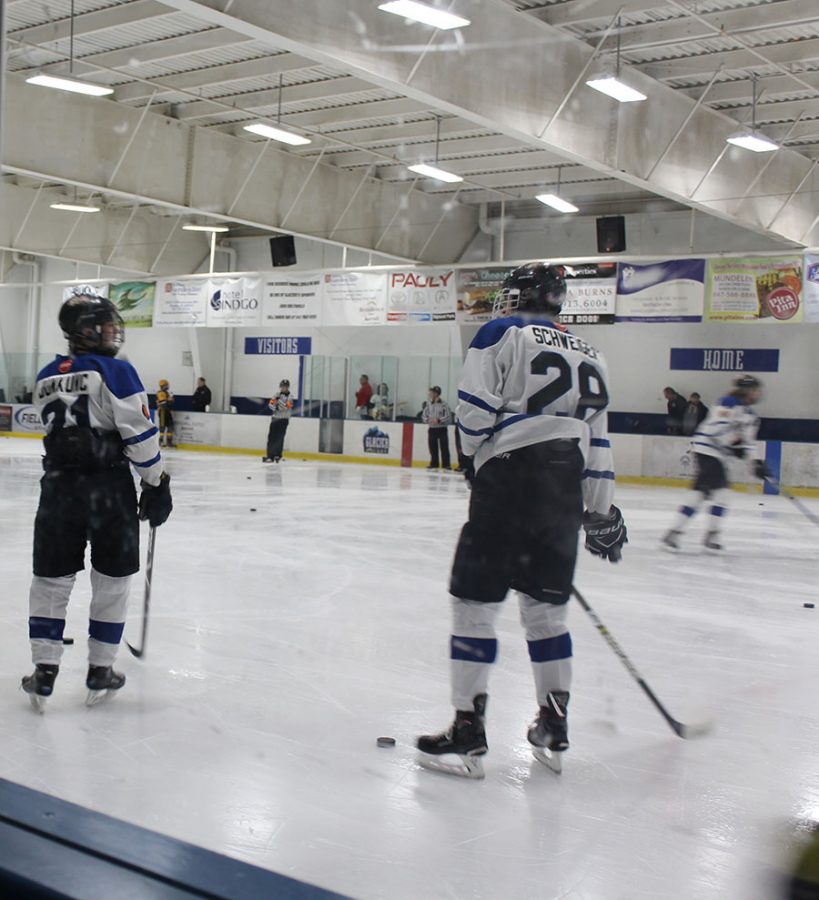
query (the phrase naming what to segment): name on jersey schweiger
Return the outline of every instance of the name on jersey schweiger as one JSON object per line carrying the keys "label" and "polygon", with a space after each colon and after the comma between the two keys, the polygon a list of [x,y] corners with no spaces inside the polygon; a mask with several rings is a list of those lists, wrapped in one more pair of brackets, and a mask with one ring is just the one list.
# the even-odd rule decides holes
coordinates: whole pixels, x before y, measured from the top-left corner
{"label": "name on jersey schweiger", "polygon": [[88,391],[88,377],[90,373],[86,372],[82,372],[64,376],[60,376],[49,379],[43,383],[37,392],[38,399],[43,399],[55,393],[84,393]]}
{"label": "name on jersey schweiger", "polygon": [[532,330],[537,344],[554,347],[558,347],[565,350],[574,350],[583,353],[593,359],[597,359],[599,355],[597,350],[582,339],[574,335],[565,333],[555,329],[532,326]]}

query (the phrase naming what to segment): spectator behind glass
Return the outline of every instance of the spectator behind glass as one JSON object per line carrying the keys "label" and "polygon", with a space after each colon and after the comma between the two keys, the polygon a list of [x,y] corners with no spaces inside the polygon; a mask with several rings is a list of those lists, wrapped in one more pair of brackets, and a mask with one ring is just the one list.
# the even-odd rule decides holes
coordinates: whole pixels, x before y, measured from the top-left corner
{"label": "spectator behind glass", "polygon": [[197,387],[192,397],[191,406],[193,412],[207,412],[206,408],[211,404],[212,396],[210,389],[206,385],[205,379],[202,377],[197,378]]}
{"label": "spectator behind glass", "polygon": [[668,413],[666,421],[666,433],[674,435],[678,435],[682,434],[683,417],[687,406],[687,400],[671,387],[665,387],[663,391],[664,396],[667,401],[667,409]]}
{"label": "spectator behind glass", "polygon": [[370,411],[373,405],[371,401],[373,390],[367,375],[362,374],[359,381],[360,386],[355,395],[356,408],[356,412],[361,419],[367,419],[371,418]]}
{"label": "spectator behind glass", "polygon": [[682,428],[683,434],[689,436],[694,434],[697,430],[699,425],[708,415],[708,408],[702,403],[699,393],[694,392],[690,396],[684,412]]}

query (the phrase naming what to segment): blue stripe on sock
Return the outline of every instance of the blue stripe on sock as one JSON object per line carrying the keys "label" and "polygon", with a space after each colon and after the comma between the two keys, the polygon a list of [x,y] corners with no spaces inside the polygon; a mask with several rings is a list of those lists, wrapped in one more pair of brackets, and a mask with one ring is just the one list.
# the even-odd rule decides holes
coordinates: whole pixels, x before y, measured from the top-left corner
{"label": "blue stripe on sock", "polygon": [[104,622],[93,619],[89,621],[89,637],[98,641],[111,644],[119,644],[124,630],[124,623],[114,623]]}
{"label": "blue stripe on sock", "polygon": [[558,636],[532,641],[527,641],[531,662],[546,662],[572,658],[572,643],[570,634],[567,632]]}
{"label": "blue stripe on sock", "polygon": [[684,515],[690,517],[694,515],[696,511],[695,509],[691,507],[686,505],[681,507],[679,511]]}
{"label": "blue stripe on sock", "polygon": [[466,637],[451,635],[450,654],[450,659],[491,664],[495,662],[498,644],[497,639]]}
{"label": "blue stripe on sock", "polygon": [[726,513],[726,508],[721,506],[712,506],[710,509],[710,514],[716,517],[721,517]]}
{"label": "blue stripe on sock", "polygon": [[65,624],[65,619],[60,619],[44,617],[29,617],[29,633],[30,639],[44,639],[58,641],[62,641]]}

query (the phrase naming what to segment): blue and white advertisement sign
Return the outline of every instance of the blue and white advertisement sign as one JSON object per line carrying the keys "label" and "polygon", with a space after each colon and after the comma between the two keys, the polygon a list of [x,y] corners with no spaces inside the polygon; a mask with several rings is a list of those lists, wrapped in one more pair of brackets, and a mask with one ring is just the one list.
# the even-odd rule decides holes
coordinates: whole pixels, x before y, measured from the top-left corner
{"label": "blue and white advertisement sign", "polygon": [[804,307],[804,321],[814,323],[819,322],[819,255],[807,254],[804,261],[803,299]]}
{"label": "blue and white advertisement sign", "polygon": [[733,372],[779,372],[779,349],[709,348],[672,348],[670,352],[670,370],[714,372],[724,371]]}
{"label": "blue and white advertisement sign", "polygon": [[618,268],[616,311],[615,321],[654,322],[700,322],[703,316],[705,285],[705,259],[686,259],[661,261],[644,265],[623,262]]}

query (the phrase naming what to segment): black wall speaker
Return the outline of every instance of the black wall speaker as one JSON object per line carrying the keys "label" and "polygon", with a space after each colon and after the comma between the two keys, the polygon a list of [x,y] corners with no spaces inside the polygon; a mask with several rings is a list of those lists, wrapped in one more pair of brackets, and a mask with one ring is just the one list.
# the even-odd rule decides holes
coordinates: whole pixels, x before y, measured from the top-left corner
{"label": "black wall speaker", "polygon": [[284,235],[280,236],[269,238],[272,266],[279,267],[295,265],[297,261],[294,238],[292,235]]}
{"label": "black wall speaker", "polygon": [[596,218],[597,248],[598,253],[618,253],[626,250],[625,220],[623,216],[613,216]]}

